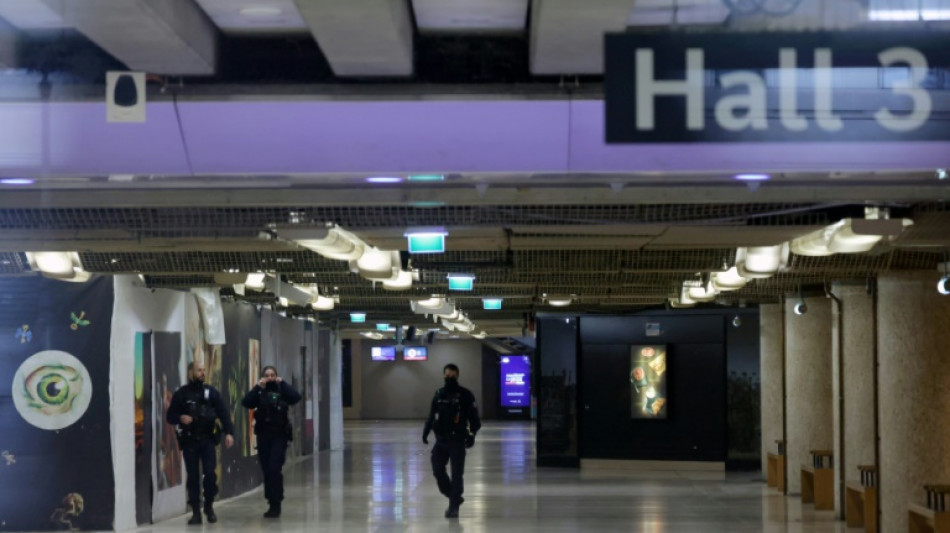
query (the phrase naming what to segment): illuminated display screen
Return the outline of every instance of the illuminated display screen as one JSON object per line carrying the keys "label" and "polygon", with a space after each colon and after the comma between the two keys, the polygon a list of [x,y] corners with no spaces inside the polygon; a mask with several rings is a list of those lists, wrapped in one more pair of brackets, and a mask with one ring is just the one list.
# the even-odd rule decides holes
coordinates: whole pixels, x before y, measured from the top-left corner
{"label": "illuminated display screen", "polygon": [[531,365],[529,356],[513,355],[511,356],[502,356],[500,360],[501,407],[530,407],[530,379]]}
{"label": "illuminated display screen", "polygon": [[395,347],[391,346],[386,346],[384,347],[371,347],[371,357],[373,361],[395,361]]}
{"label": "illuminated display screen", "polygon": [[635,419],[667,419],[668,408],[667,387],[667,351],[665,345],[631,345],[629,378],[631,390],[631,417]]}
{"label": "illuminated display screen", "polygon": [[405,346],[403,354],[403,359],[406,361],[423,361],[427,360],[427,348],[423,346]]}

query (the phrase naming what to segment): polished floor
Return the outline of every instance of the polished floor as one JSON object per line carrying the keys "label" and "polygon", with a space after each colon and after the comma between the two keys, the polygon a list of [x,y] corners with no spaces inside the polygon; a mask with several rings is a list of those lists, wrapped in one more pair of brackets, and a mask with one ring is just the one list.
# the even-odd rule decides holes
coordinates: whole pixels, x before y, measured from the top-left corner
{"label": "polished floor", "polygon": [[628,531],[654,533],[705,532],[844,532],[846,527],[829,512],[818,512],[765,486],[758,475],[736,474],[717,481],[692,480],[679,476],[655,477],[619,473],[540,468],[535,467],[534,425],[523,422],[487,422],[467,459],[464,502],[457,520],[442,517],[448,502],[438,491],[429,469],[429,448],[421,442],[421,422],[346,422],[344,451],[326,452],[285,467],[287,493],[282,517],[275,520],[261,517],[265,507],[261,490],[217,504],[219,523],[187,527],[184,515],[139,530],[157,532],[196,530],[295,532],[419,532],[442,531],[475,533],[490,532],[609,532]]}

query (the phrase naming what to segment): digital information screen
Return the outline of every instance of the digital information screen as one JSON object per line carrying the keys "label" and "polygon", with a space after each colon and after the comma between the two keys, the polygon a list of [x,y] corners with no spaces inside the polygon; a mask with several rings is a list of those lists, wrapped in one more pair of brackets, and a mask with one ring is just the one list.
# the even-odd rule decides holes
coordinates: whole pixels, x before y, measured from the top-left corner
{"label": "digital information screen", "polygon": [[667,419],[668,404],[667,391],[667,351],[665,345],[636,345],[631,347],[630,356],[630,369],[629,378],[631,390],[631,417],[635,419]]}
{"label": "digital information screen", "polygon": [[384,347],[371,347],[371,357],[373,361],[395,361],[395,347],[391,346],[386,346]]}
{"label": "digital information screen", "polygon": [[502,407],[530,407],[530,379],[531,365],[529,356],[514,355],[500,357],[500,374],[501,386],[500,390]]}
{"label": "digital information screen", "polygon": [[406,361],[427,361],[427,347],[421,346],[405,346],[403,353],[403,359]]}

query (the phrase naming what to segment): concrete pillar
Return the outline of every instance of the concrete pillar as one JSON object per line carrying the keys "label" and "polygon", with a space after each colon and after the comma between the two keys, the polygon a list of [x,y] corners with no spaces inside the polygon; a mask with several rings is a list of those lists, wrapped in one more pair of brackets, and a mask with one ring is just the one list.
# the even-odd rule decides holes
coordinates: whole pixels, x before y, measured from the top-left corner
{"label": "concrete pillar", "polygon": [[766,457],[769,452],[773,453],[777,451],[775,440],[784,440],[783,421],[784,412],[783,397],[783,365],[784,343],[783,339],[784,321],[781,304],[762,304],[760,308],[760,364],[761,386],[761,436],[762,450],[761,455],[763,476],[767,471]]}
{"label": "concrete pillar", "polygon": [[925,504],[924,484],[950,484],[950,424],[946,423],[950,402],[950,366],[945,335],[950,329],[950,297],[937,294],[936,285],[939,275],[935,272],[886,274],[879,278],[877,301],[877,334],[879,369],[878,391],[880,407],[880,489],[881,531],[908,531],[907,507],[909,502]]}
{"label": "concrete pillar", "polygon": [[824,297],[806,298],[807,313],[799,315],[794,313],[794,306],[800,302],[797,296],[785,302],[785,339],[786,407],[788,486],[788,494],[801,494],[800,467],[804,464],[811,465],[810,449],[833,449],[832,395],[832,340],[831,300]]}
{"label": "concrete pillar", "polygon": [[[835,428],[836,480],[847,482],[861,482],[857,465],[875,465],[875,420],[874,327],[873,300],[864,284],[835,283],[831,292],[841,301],[840,318],[834,319],[835,339],[841,344],[835,347]],[[837,490],[836,495],[836,512],[843,517],[843,506],[840,500],[842,490]]]}

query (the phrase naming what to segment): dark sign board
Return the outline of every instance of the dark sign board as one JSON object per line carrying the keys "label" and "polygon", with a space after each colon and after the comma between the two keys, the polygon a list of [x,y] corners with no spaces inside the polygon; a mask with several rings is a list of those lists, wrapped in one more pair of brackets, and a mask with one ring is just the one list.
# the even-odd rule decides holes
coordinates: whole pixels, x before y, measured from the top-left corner
{"label": "dark sign board", "polygon": [[[946,90],[937,91],[948,72],[934,69],[950,66],[950,46],[946,32],[921,31],[876,31],[735,33],[632,32],[606,35],[605,49],[606,138],[608,143],[855,141],[913,141],[950,139],[950,109]],[[839,81],[850,74],[838,68],[878,68],[880,81],[864,89]]]}

